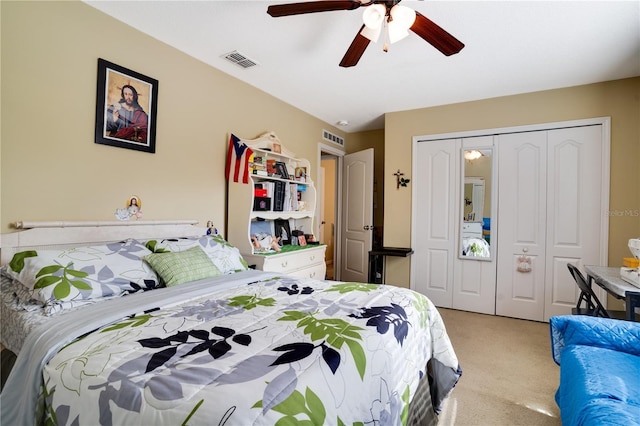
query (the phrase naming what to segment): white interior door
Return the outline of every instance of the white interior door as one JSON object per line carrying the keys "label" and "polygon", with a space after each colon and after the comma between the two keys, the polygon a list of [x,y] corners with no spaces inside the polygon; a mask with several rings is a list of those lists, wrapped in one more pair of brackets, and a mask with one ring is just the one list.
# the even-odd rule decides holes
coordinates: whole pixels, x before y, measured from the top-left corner
{"label": "white interior door", "polygon": [[411,288],[425,295],[438,307],[452,308],[453,291],[453,264],[456,257],[457,236],[456,228],[459,224],[458,201],[459,189],[458,154],[460,147],[460,140],[449,139],[436,141],[421,142],[414,144],[414,152],[413,173],[414,177],[413,194],[414,205],[412,214],[413,220],[412,245],[414,252],[411,258],[412,271],[411,276]]}
{"label": "white interior door", "polygon": [[356,282],[368,282],[368,253],[372,249],[373,229],[373,188],[374,166],[374,150],[371,148],[344,156],[343,166],[342,217],[341,223],[342,229],[342,251],[342,256],[340,280]]}
{"label": "white interior door", "polygon": [[[546,208],[547,190],[546,176],[547,160],[547,131],[498,135],[496,142],[499,150],[498,163],[498,228],[496,298],[496,314],[511,317],[541,321],[544,315],[544,296],[546,232],[547,212]],[[530,270],[526,272],[517,270],[522,259],[530,263]]]}

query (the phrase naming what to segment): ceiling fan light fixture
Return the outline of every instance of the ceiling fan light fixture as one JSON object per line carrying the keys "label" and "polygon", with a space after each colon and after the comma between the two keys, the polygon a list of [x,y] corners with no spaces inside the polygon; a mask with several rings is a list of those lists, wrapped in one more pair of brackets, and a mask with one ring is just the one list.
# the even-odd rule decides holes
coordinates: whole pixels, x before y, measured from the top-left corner
{"label": "ceiling fan light fixture", "polygon": [[394,43],[408,36],[409,34],[408,30],[403,28],[399,25],[392,21],[387,25],[389,43],[393,44]]}
{"label": "ceiling fan light fixture", "polygon": [[399,5],[394,5],[391,10],[390,13],[392,20],[389,22],[392,22],[407,30],[413,25],[416,19],[416,11],[408,7]]}
{"label": "ceiling fan light fixture", "polygon": [[375,43],[377,42],[381,33],[381,26],[378,26],[378,27],[374,29],[369,27],[365,25],[360,33],[363,36],[371,41]]}
{"label": "ceiling fan light fixture", "polygon": [[374,30],[377,29],[379,30],[386,15],[386,6],[379,4],[374,4],[365,8],[363,15],[363,22],[366,27]]}
{"label": "ceiling fan light fixture", "polygon": [[390,10],[390,18],[388,24],[389,42],[394,43],[408,36],[409,34],[409,30],[415,21],[416,17],[416,14],[414,10],[408,7],[396,5]]}

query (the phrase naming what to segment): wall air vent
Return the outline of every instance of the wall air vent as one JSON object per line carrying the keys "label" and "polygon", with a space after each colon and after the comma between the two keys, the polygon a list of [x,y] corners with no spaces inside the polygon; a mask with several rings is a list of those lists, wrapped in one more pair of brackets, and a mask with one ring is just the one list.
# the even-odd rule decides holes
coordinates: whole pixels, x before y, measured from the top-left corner
{"label": "wall air vent", "polygon": [[328,131],[324,129],[322,131],[322,138],[327,141],[331,142],[338,145],[342,147],[344,147],[344,140],[343,138]]}
{"label": "wall air vent", "polygon": [[234,50],[234,51],[228,53],[223,55],[222,57],[239,66],[243,68],[249,68],[258,65],[258,63],[248,58],[240,52]]}

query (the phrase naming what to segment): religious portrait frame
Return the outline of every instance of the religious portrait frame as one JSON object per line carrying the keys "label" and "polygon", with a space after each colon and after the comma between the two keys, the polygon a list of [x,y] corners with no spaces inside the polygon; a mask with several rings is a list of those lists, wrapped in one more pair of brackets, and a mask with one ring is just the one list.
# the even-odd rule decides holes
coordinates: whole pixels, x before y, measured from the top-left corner
{"label": "religious portrait frame", "polygon": [[98,65],[95,134],[95,143],[151,153],[155,153],[156,145],[156,123],[158,96],[158,80],[99,58]]}

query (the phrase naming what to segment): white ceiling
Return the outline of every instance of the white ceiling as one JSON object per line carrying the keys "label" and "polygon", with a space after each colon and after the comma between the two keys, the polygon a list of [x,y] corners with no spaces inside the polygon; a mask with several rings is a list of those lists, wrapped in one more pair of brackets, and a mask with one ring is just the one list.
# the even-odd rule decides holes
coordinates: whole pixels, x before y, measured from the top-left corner
{"label": "white ceiling", "polygon": [[[464,43],[466,47],[459,53],[448,58],[414,34],[392,45],[387,53],[382,52],[381,42],[371,43],[356,67],[344,68],[337,66],[361,26],[364,7],[350,11],[336,11],[275,18],[266,13],[267,5],[290,3],[294,1],[136,1],[88,0],[88,4],[216,68],[272,95],[330,124],[345,120],[349,123],[343,130],[349,132],[384,128],[385,113],[640,76],[640,1],[420,1],[404,0],[401,4],[419,11]],[[260,65],[244,69],[221,57],[235,49]]]}

